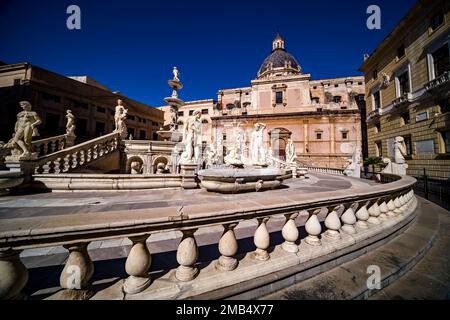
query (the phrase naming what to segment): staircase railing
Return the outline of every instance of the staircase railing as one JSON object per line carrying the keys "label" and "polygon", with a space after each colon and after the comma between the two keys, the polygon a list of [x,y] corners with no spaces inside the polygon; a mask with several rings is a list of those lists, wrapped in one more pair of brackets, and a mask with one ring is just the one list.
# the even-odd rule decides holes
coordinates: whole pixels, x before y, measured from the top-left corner
{"label": "staircase railing", "polygon": [[40,157],[59,151],[63,149],[67,146],[66,143],[66,134],[62,134],[64,135],[60,135],[38,140],[32,142],[32,146],[33,152],[34,152],[38,153],[38,157]]}
{"label": "staircase railing", "polygon": [[68,148],[57,151],[39,158],[36,162],[35,167],[35,174],[60,173],[70,172],[82,166],[100,158],[118,149],[118,146],[121,139],[120,134],[116,132],[108,134]]}

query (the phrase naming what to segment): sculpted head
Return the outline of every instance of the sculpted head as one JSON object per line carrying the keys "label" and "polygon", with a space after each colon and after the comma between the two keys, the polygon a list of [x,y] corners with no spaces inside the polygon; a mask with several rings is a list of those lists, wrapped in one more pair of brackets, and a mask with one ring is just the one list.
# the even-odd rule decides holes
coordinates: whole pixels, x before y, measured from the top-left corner
{"label": "sculpted head", "polygon": [[404,140],[404,138],[400,136],[396,136],[398,137],[395,137],[395,142],[403,142]]}
{"label": "sculpted head", "polygon": [[20,106],[26,111],[31,111],[31,107],[32,107],[30,103],[31,102],[26,101],[23,101],[19,102]]}
{"label": "sculpted head", "polygon": [[118,99],[117,102],[119,106],[122,106],[122,100],[120,99]]}
{"label": "sculpted head", "polygon": [[199,119],[200,119],[201,115],[201,111],[200,109],[196,109],[193,113],[194,118]]}

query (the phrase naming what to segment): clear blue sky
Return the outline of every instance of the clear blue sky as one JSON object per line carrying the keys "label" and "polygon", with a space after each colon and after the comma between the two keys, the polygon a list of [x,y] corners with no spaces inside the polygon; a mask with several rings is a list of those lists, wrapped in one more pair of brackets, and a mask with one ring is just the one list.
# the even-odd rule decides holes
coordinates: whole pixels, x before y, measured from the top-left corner
{"label": "clear blue sky", "polygon": [[[387,35],[415,2],[414,0],[319,0],[315,1],[291,0],[266,1],[224,0],[220,1],[210,0],[155,0],[151,1],[137,0],[91,0],[87,1],[71,0],[0,0],[0,60],[9,63],[28,61],[35,65],[66,75],[88,75],[110,88],[134,99],[155,106],[164,105],[163,98],[171,93],[166,80],[172,77],[172,68],[175,64],[180,70],[180,77],[185,85],[179,96],[187,101],[216,97],[216,92],[220,89],[248,86],[255,75],[261,63],[271,50],[271,42],[278,29],[285,38],[287,50],[296,57],[305,73],[311,73],[313,79],[328,78],[361,74],[357,70],[363,60],[363,54],[372,52],[383,38]],[[81,30],[70,31],[66,27],[66,9],[71,3],[81,7]],[[381,7],[381,30],[370,30],[366,28],[366,9],[372,3]]]}

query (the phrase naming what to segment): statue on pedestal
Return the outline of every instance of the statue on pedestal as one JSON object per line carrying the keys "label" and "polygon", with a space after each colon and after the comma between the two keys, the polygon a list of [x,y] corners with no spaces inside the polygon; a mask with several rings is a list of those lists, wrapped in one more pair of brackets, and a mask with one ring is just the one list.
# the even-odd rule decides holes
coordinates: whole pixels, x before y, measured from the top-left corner
{"label": "statue on pedestal", "polygon": [[71,110],[67,110],[66,115],[67,120],[66,129],[66,135],[69,136],[75,136],[75,124],[74,122],[75,118]]}
{"label": "statue on pedestal", "polygon": [[173,76],[174,76],[173,80],[176,81],[180,81],[179,78],[179,72],[176,66],[173,68]]}
{"label": "statue on pedestal", "polygon": [[30,158],[33,156],[31,152],[31,143],[32,137],[40,135],[37,129],[37,125],[41,124],[41,120],[37,113],[31,110],[32,106],[28,101],[22,101],[18,104],[25,110],[20,112],[17,115],[17,120],[15,126],[15,131],[12,138],[4,147],[8,147],[13,148],[12,152],[12,156],[19,158],[17,160],[26,158]]}
{"label": "statue on pedestal", "polygon": [[356,146],[352,155],[352,159],[348,159],[348,164],[344,171],[344,174],[348,176],[357,177],[355,178],[360,178],[361,172],[361,161],[362,155],[360,146]]}
{"label": "statue on pedestal", "polygon": [[387,164],[385,168],[381,172],[402,175],[406,175],[406,169],[409,167],[405,160],[405,156],[407,155],[406,144],[405,146],[404,138],[400,136],[396,136],[394,140],[394,163],[388,158],[383,158],[383,162]]}
{"label": "statue on pedestal", "polygon": [[122,104],[122,100],[118,99],[117,104],[118,102],[118,104],[115,109],[115,128],[114,132],[118,132],[122,134],[123,135],[127,133],[127,129],[125,121],[127,117],[128,108],[126,110]]}
{"label": "statue on pedestal", "polygon": [[264,144],[264,138],[263,134],[264,130],[266,127],[266,125],[262,123],[256,123],[254,126],[254,131],[252,132],[251,139],[251,156],[253,164],[254,165],[266,165],[265,156],[266,158],[266,152]]}
{"label": "statue on pedestal", "polygon": [[297,158],[295,147],[292,139],[290,137],[286,146],[286,162],[290,164],[291,164],[295,163],[295,159]]}
{"label": "statue on pedestal", "polygon": [[183,137],[183,141],[185,145],[186,149],[181,155],[180,164],[195,164],[199,163],[200,158],[201,136],[201,120],[200,122],[201,114],[201,110],[198,109],[193,112],[193,116],[188,119],[184,128]]}

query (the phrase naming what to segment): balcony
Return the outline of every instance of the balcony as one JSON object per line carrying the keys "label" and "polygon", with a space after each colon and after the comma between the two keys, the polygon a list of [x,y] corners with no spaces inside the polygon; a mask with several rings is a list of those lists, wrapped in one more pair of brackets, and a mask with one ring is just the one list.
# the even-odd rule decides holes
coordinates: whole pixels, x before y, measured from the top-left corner
{"label": "balcony", "polygon": [[374,110],[369,113],[367,117],[367,122],[371,122],[375,120],[381,116],[381,110],[382,109],[378,108]]}
{"label": "balcony", "polygon": [[426,84],[424,85],[426,92],[431,92],[444,87],[444,85],[448,85],[450,82],[450,72],[448,71],[447,71],[441,75],[433,80],[432,80]]}
{"label": "balcony", "polygon": [[410,93],[406,93],[392,101],[392,104],[393,108],[399,108],[408,105],[411,101],[411,95]]}

